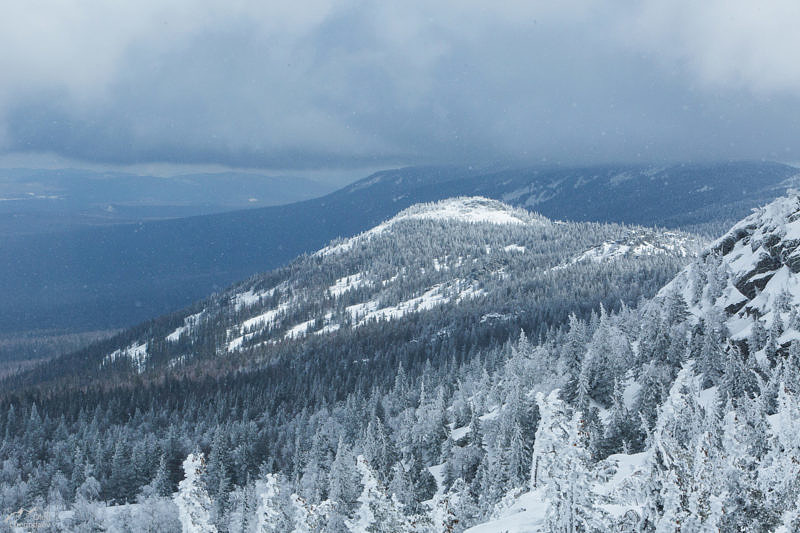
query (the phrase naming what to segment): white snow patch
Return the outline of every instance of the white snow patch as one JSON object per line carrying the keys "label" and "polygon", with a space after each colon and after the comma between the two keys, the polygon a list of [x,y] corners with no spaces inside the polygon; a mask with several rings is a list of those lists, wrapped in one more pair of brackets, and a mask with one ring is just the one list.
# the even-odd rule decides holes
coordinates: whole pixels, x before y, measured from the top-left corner
{"label": "white snow patch", "polygon": [[534,219],[527,211],[511,207],[498,201],[480,197],[460,197],[444,200],[439,202],[415,205],[398,214],[393,220],[413,219],[426,220],[445,220],[472,223],[513,224],[530,224]]}
{"label": "white snow patch", "polygon": [[483,314],[480,320],[480,323],[485,323],[489,321],[507,321],[514,317],[510,314],[503,314],[495,312]]}
{"label": "white snow patch", "polygon": [[786,265],[777,270],[760,293],[748,305],[749,308],[754,308],[764,312],[771,310],[775,301],[781,293],[785,292],[792,296],[790,305],[795,306],[800,305],[800,278],[791,272],[791,271]]}
{"label": "white snow patch", "polygon": [[314,332],[314,334],[318,335],[322,335],[332,333],[337,331],[341,328],[341,324],[335,323],[337,324],[333,324],[327,325],[323,327],[319,330]]}
{"label": "white snow patch", "polygon": [[184,325],[177,328],[171,333],[165,337],[165,340],[169,342],[177,342],[181,336],[188,334],[196,327],[204,313],[205,312],[201,312],[188,316],[184,318]]}
{"label": "white snow patch", "polygon": [[366,302],[352,305],[347,307],[346,311],[350,316],[352,321],[355,322],[367,314],[376,310],[379,306],[380,302],[376,300]]}
{"label": "white snow patch", "polygon": [[638,256],[645,256],[672,253],[685,258],[692,253],[692,248],[689,243],[689,238],[675,233],[662,233],[663,239],[645,239],[635,242],[606,242],[590,249],[574,259],[573,262],[587,261],[602,262],[629,255]]}
{"label": "white snow patch", "polygon": [[683,257],[694,255],[698,252],[699,245],[692,237],[672,232],[652,233],[639,233],[633,232],[625,241],[606,242],[593,247],[574,257],[569,261],[548,269],[553,272],[565,269],[585,261],[589,261],[597,263],[607,262],[626,257],[664,255],[671,254]]}
{"label": "white snow patch", "polygon": [[308,329],[317,321],[314,319],[312,319],[297,325],[288,330],[284,336],[285,339],[295,339],[304,336],[308,331]]}
{"label": "white snow patch", "polygon": [[518,497],[512,505],[504,509],[501,517],[465,530],[466,533],[540,533],[545,531],[545,515],[547,508],[547,502],[545,498],[543,488],[538,490],[525,493]]}
{"label": "white snow patch", "polygon": [[267,290],[259,291],[255,291],[252,288],[244,292],[238,293],[231,298],[231,302],[237,311],[259,304],[262,299],[272,297],[274,294],[280,287],[280,285]]}
{"label": "white snow patch", "polygon": [[245,321],[241,324],[240,331],[243,333],[247,332],[256,328],[263,328],[272,326],[278,317],[289,309],[289,303],[282,303],[277,308],[269,310],[259,315]]}
{"label": "white snow patch", "polygon": [[229,329],[227,333],[229,338],[234,337],[227,345],[227,352],[235,351],[241,348],[243,344],[265,330],[275,325],[279,316],[287,311],[290,307],[289,302],[284,302],[274,309],[269,310],[245,321],[241,324]]}
{"label": "white snow patch", "polygon": [[104,357],[102,365],[114,363],[117,359],[124,358],[129,359],[133,364],[136,370],[140,374],[144,372],[147,359],[149,355],[147,351],[148,344],[146,343],[134,343],[123,349],[118,349]]}
{"label": "white snow patch", "polygon": [[445,478],[445,474],[444,470],[446,466],[446,462],[438,465],[432,466],[428,468],[429,472],[431,473],[435,480],[437,485],[437,493],[440,493],[443,489],[444,482]]}
{"label": "white snow patch", "polygon": [[479,420],[484,421],[493,420],[499,417],[500,411],[500,406],[495,406],[486,413],[480,416],[479,415]]}
{"label": "white snow patch", "polygon": [[357,273],[353,275],[346,276],[335,281],[333,285],[328,288],[329,293],[333,298],[337,298],[347,292],[358,288],[362,286],[370,284],[369,281],[364,278],[364,273]]}
{"label": "white snow patch", "polygon": [[[544,533],[547,504],[544,487],[522,494],[500,510],[495,510],[493,518],[489,521],[466,530],[466,533]],[[637,478],[643,477],[646,473],[647,457],[647,452],[631,455],[615,454],[606,459],[608,466],[614,470],[607,482],[595,484],[591,490],[599,496],[616,496],[615,500],[620,500],[619,496],[626,492],[626,485],[630,484]],[[619,517],[629,510],[641,511],[641,502],[633,500],[628,502],[624,496],[618,504],[603,504],[601,507],[615,517]]]}
{"label": "white snow patch", "polygon": [[[446,284],[437,284],[418,297],[403,301],[395,305],[378,308],[378,301],[372,301],[365,304],[358,304],[366,307],[358,309],[366,311],[362,318],[356,323],[355,327],[365,325],[371,321],[392,320],[399,319],[409,313],[426,311],[453,301],[459,303],[464,300],[478,297],[484,294],[483,290],[471,285],[466,285],[465,280],[455,280]],[[355,322],[356,315],[350,309],[357,306],[352,306],[347,308]],[[368,311],[368,307],[375,307]],[[461,288],[462,284],[467,286]]]}
{"label": "white snow patch", "polygon": [[245,336],[238,336],[228,343],[227,348],[227,352],[232,352],[237,350],[241,348],[245,340]]}
{"label": "white snow patch", "polygon": [[465,427],[456,428],[451,431],[450,436],[453,441],[458,441],[465,437],[470,431],[470,426],[463,426]]}
{"label": "white snow patch", "polygon": [[[714,386],[707,389],[703,390],[699,393],[698,403],[706,410],[714,409],[718,398],[717,395],[717,388],[718,387]],[[699,382],[699,376],[698,379]]]}
{"label": "white snow patch", "polygon": [[633,406],[642,387],[639,383],[632,379],[626,383],[625,388],[623,392],[623,398],[624,404],[627,409],[631,409]]}

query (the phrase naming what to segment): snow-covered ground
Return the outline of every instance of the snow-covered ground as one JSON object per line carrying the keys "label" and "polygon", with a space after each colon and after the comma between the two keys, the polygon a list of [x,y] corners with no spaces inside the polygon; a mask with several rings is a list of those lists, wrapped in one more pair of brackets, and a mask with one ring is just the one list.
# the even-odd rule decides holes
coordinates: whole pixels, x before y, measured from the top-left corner
{"label": "snow-covered ground", "polygon": [[[464,280],[455,280],[451,282],[434,286],[418,297],[403,301],[395,305],[375,309],[367,312],[353,327],[359,327],[372,321],[391,320],[397,320],[412,312],[419,312],[429,310],[452,301],[458,302],[480,296],[483,292]],[[378,302],[367,302],[366,307],[376,306]]]}
{"label": "snow-covered ground", "polygon": [[606,242],[591,248],[576,256],[569,261],[553,267],[552,271],[562,270],[583,262],[603,263],[613,261],[620,258],[634,256],[675,255],[686,257],[697,254],[697,241],[688,235],[670,232],[664,232],[656,234],[651,231],[641,233],[633,232],[624,240],[620,241]]}
{"label": "snow-covered ground", "polygon": [[661,233],[658,238],[654,236],[632,234],[630,238],[623,242],[607,242],[588,250],[574,259],[574,262],[587,261],[601,262],[611,260],[623,256],[632,255],[637,256],[656,255],[670,253],[685,257],[693,253],[693,246],[688,236],[675,233]]}
{"label": "snow-covered ground", "polygon": [[247,308],[260,303],[262,299],[272,297],[276,291],[282,287],[278,286],[267,290],[257,291],[250,289],[246,291],[235,294],[232,299],[232,303],[237,311]]}
{"label": "snow-covered ground", "polygon": [[536,491],[526,492],[520,496],[507,508],[503,511],[502,516],[465,530],[469,533],[544,533],[545,517],[547,506],[542,489]]}
{"label": "snow-covered ground", "polygon": [[[642,502],[636,500],[627,489],[639,478],[644,477],[648,453],[629,454],[613,454],[605,461],[608,467],[613,473],[607,480],[596,483],[592,489],[600,502],[604,497],[612,499],[617,503],[600,505],[604,510],[614,517],[620,517],[630,510],[641,511]],[[544,490],[540,489],[525,492],[509,502],[488,521],[466,530],[467,533],[541,533],[546,532],[545,521],[547,509],[547,502]],[[625,501],[628,497],[632,501]]]}

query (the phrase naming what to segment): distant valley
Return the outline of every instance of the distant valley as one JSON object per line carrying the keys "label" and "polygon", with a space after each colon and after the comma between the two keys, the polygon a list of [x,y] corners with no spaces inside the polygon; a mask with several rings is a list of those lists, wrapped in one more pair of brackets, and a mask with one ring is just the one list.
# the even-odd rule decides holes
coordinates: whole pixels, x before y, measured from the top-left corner
{"label": "distant valley", "polygon": [[280,177],[244,172],[189,173],[167,177],[73,169],[46,169],[0,168],[0,239],[22,235],[65,231],[87,227],[184,217],[291,203],[324,195],[334,189],[333,185],[299,177]]}

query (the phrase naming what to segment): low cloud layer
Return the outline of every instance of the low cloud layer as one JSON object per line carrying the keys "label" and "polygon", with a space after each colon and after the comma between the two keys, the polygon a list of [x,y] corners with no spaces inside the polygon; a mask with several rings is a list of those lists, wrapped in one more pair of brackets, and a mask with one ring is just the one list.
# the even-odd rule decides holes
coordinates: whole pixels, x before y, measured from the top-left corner
{"label": "low cloud layer", "polygon": [[797,2],[691,1],[609,3],[589,0],[487,3],[474,1],[384,2],[311,0],[302,3],[234,1],[157,1],[119,2],[59,0],[14,3],[5,7],[0,27],[0,153],[47,152],[89,163],[136,164],[155,162],[292,169],[344,168],[417,163],[654,161],[668,159],[800,159],[796,133],[800,116],[800,36],[794,26],[800,15]]}

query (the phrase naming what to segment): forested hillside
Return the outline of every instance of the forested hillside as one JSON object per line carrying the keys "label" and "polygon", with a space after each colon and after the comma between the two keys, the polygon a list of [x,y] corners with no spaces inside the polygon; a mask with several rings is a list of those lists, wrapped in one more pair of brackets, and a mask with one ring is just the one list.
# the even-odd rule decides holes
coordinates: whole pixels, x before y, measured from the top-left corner
{"label": "forested hillside", "polygon": [[[338,531],[355,520],[362,480],[377,493],[393,483],[407,516],[418,515],[419,524],[429,524],[427,499],[441,498],[457,476],[473,491],[480,466],[512,442],[529,449],[538,416],[525,381],[518,381],[516,392],[526,403],[510,420],[497,409],[507,402],[504,381],[510,360],[529,359],[539,341],[556,345],[570,330],[570,322],[606,320],[610,311],[629,308],[664,284],[691,258],[701,242],[686,234],[615,225],[557,222],[483,198],[461,198],[410,208],[369,231],[298,259],[287,267],[251,279],[179,313],[152,321],[5,383],[0,422],[5,432],[1,494],[4,513],[34,504],[53,513],[62,508],[72,528],[95,520],[126,521],[126,513],[163,513],[163,524],[176,523],[178,515],[169,497],[186,474],[181,463],[194,451],[183,487],[191,493],[208,493],[208,517],[218,529],[234,532],[255,519],[258,495],[271,494],[286,520],[300,520],[290,504],[277,504],[293,492],[308,521],[323,520],[314,508],[344,490],[321,530]],[[460,522],[465,526],[486,516],[511,485],[522,479],[530,457],[520,455],[514,476],[503,467],[475,516]],[[503,441],[486,445],[468,437],[468,425],[481,426]],[[557,383],[557,368],[544,365],[537,372],[543,387]],[[501,421],[514,427],[490,429]]]}
{"label": "forested hillside", "polygon": [[347,240],[339,240],[311,255],[301,257],[285,268],[260,275],[178,313],[153,320],[19,378],[21,384],[70,377],[81,382],[121,375],[162,376],[165,371],[180,375],[202,372],[216,375],[240,368],[253,369],[278,360],[307,367],[317,360],[322,372],[333,372],[329,361],[343,361],[351,378],[366,361],[393,369],[410,357],[418,364],[428,359],[469,358],[468,352],[502,343],[522,329],[537,338],[572,314],[585,315],[603,305],[610,309],[633,304],[667,280],[700,246],[700,240],[687,234],[614,225],[556,222],[485,198],[461,198],[411,207],[369,231]]}
{"label": "forested hillside", "polygon": [[[790,195],[756,211],[694,257],[688,235],[609,225],[559,223],[482,198],[464,198],[414,207],[352,239],[337,242],[278,271],[250,280],[181,314],[141,326],[108,344],[66,360],[77,368],[95,368],[94,379],[75,379],[66,364],[55,373],[27,374],[29,381],[49,380],[51,386],[5,393],[2,402],[2,504],[5,513],[31,508],[54,529],[107,528],[132,531],[527,532],[797,531],[800,526],[800,310],[800,197]],[[566,302],[563,314],[535,314],[538,304],[550,309],[552,301],[512,296],[529,284]],[[635,305],[606,305],[601,296],[613,285],[637,292]],[[163,345],[212,346],[176,362],[150,346]],[[505,301],[537,320],[502,320],[490,310]],[[418,272],[416,286],[377,283],[403,267]],[[483,263],[496,249],[528,260]],[[487,273],[468,278],[459,265],[471,263]],[[352,268],[381,268],[376,278]],[[454,284],[445,292],[430,291],[438,283]],[[218,331],[214,342],[207,341],[203,329]],[[545,272],[550,285],[534,281]]]}
{"label": "forested hillside", "polygon": [[3,2],[0,28],[0,533],[800,533],[800,31],[800,1],[759,2],[433,1],[63,1]]}

